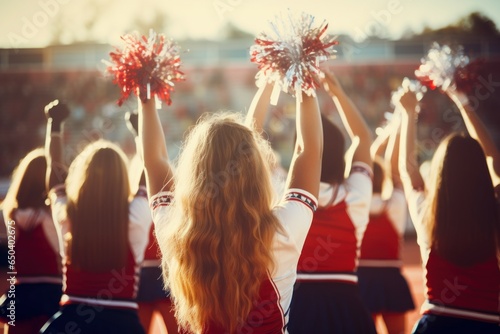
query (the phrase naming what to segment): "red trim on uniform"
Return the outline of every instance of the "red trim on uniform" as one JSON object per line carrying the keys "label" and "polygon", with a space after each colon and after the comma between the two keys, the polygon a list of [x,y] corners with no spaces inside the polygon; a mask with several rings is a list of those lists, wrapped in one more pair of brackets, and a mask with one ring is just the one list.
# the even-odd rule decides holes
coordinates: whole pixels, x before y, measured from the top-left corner
{"label": "red trim on uniform", "polygon": [[158,194],[154,196],[151,200],[150,206],[152,210],[154,210],[161,206],[168,206],[172,203],[173,197],[172,193],[168,193],[166,194]]}
{"label": "red trim on uniform", "polygon": [[311,209],[313,213],[317,211],[317,205],[316,201],[309,196],[301,192],[294,190],[287,192],[285,196],[285,201],[297,201],[302,203],[309,207]]}
{"label": "red trim on uniform", "polygon": [[367,176],[371,179],[373,179],[373,174],[371,170],[364,166],[358,165],[353,165],[351,168],[350,175],[351,175],[354,173],[359,173],[363,174]]}

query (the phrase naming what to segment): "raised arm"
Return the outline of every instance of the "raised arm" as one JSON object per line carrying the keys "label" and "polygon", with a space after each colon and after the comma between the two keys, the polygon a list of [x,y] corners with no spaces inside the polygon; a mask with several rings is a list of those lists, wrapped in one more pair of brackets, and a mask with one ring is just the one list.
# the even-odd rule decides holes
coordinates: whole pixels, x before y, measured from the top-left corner
{"label": "raised arm", "polygon": [[399,104],[402,109],[402,116],[400,140],[399,169],[401,175],[401,179],[406,195],[410,194],[413,189],[424,190],[424,181],[419,171],[416,155],[415,147],[416,139],[416,130],[415,121],[417,113],[418,102],[415,93],[408,91],[400,96]]}
{"label": "raised arm", "polygon": [[399,154],[399,142],[400,138],[399,133],[401,122],[400,110],[396,109],[392,116],[391,120],[389,122],[383,129],[381,129],[377,137],[371,145],[371,153],[373,160],[378,156],[382,157],[384,162],[384,166],[389,174],[390,172],[393,186],[396,187],[402,188],[398,164]]}
{"label": "raised arm", "polygon": [[296,126],[297,138],[293,156],[291,162],[286,185],[287,189],[293,188],[297,188],[305,190],[309,192],[317,198],[318,197],[321,171],[321,163],[323,147],[323,133],[319,109],[316,97],[310,97],[302,93],[302,103],[297,106],[296,115]]}
{"label": "raised arm", "polygon": [[390,135],[388,141],[385,153],[385,161],[390,161],[390,170],[392,182],[394,188],[401,188],[403,187],[399,170],[400,141],[400,137],[401,117],[399,111],[398,114],[394,114],[394,117],[391,121]]}
{"label": "raised arm", "polygon": [[155,103],[154,99],[149,99],[144,103],[139,101],[138,115],[139,113],[139,139],[142,144],[142,151],[146,174],[146,179],[149,197],[154,195],[163,190],[168,191],[173,189],[173,172],[169,162],[166,143],[163,131],[159,117],[155,107]]}
{"label": "raised arm", "polygon": [[359,137],[359,143],[353,155],[353,161],[360,161],[372,166],[372,159],[370,153],[370,147],[372,142],[372,138],[370,130],[360,112],[347,95],[333,73],[325,70],[325,77],[322,79],[324,87],[327,92],[332,98],[338,110],[344,125],[352,141],[355,137]]}
{"label": "raised arm", "polygon": [[139,134],[138,121],[138,115],[137,111],[134,112],[127,112],[125,115],[125,119],[127,127],[131,133],[134,137],[136,148],[136,153],[132,159],[130,160],[129,171],[131,186],[134,194],[138,186],[146,186],[144,167],[142,149],[142,145],[138,135]]}
{"label": "raised arm", "polygon": [[273,88],[273,84],[266,83],[259,88],[252,101],[245,119],[245,124],[250,127],[253,126],[259,133],[263,133],[263,128],[269,107],[272,92]]}
{"label": "raised arm", "polygon": [[500,153],[488,132],[485,126],[472,107],[470,106],[469,101],[466,95],[452,87],[446,89],[446,93],[457,106],[464,120],[469,135],[480,143],[484,151],[485,155],[491,159],[488,163],[489,171],[493,180],[497,185],[500,181]]}
{"label": "raised arm", "polygon": [[64,183],[67,175],[67,168],[63,161],[63,150],[61,132],[62,128],[62,124],[69,115],[69,110],[67,106],[57,100],[54,100],[45,107],[45,113],[47,120],[47,127],[45,145],[45,152],[47,163],[46,186],[48,191],[57,185]]}
{"label": "raised arm", "polygon": [[380,131],[370,147],[370,152],[372,159],[373,159],[378,156],[379,156],[383,157],[386,150],[391,132],[390,129],[390,123],[387,125],[382,129],[380,127]]}

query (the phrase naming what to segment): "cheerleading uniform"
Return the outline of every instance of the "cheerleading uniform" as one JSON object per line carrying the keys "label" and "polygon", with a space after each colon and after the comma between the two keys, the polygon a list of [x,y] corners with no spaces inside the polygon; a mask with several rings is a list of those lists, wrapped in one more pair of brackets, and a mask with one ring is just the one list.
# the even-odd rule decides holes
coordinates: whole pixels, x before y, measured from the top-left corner
{"label": "cheerleading uniform", "polygon": [[402,239],[407,218],[407,207],[404,193],[401,189],[395,188],[390,198],[386,201],[382,200],[380,194],[373,194],[370,210],[370,220],[362,241],[358,271],[358,282],[363,300],[369,311],[373,314],[390,312],[395,313],[402,313],[415,308],[408,285],[400,270],[402,263],[400,255],[400,248],[402,244]]}
{"label": "cheerleading uniform", "polygon": [[431,247],[428,235],[422,223],[423,219],[423,209],[425,205],[425,199],[423,191],[414,191],[408,197],[409,208],[411,217],[414,223],[417,234],[417,241],[420,247],[425,276],[426,290],[426,300],[421,308],[422,317],[414,329],[414,333],[440,333],[444,332],[463,333],[500,333],[500,271],[496,254],[492,254],[490,258],[480,263],[467,267],[462,267],[455,265],[444,259]]}
{"label": "cheerleading uniform", "polygon": [[359,247],[368,221],[369,209],[372,193],[371,168],[364,163],[354,162],[349,176],[342,185],[332,185],[321,183],[319,200],[320,209],[316,212],[299,261],[297,281],[291,307],[289,329],[290,333],[375,333],[375,328],[371,317],[361,300],[357,283],[356,271]]}
{"label": "cheerleading uniform", "polygon": [[[274,208],[273,212],[278,219],[282,227],[282,231],[278,231],[272,245],[272,253],[275,260],[275,267],[273,273],[263,280],[260,289],[260,293],[246,321],[238,325],[237,332],[258,334],[263,333],[286,333],[286,327],[288,320],[289,306],[292,298],[293,286],[296,280],[296,270],[299,257],[317,205],[315,197],[306,191],[299,189],[290,189],[285,192],[284,200]],[[155,229],[159,232],[169,226],[169,217],[170,205],[173,195],[169,192],[163,192],[151,197],[151,205]],[[221,333],[226,331],[210,322],[205,329],[203,334]]]}
{"label": "cheerleading uniform", "polygon": [[15,288],[14,293],[7,292],[3,297],[3,302],[0,308],[0,320],[8,323],[11,319],[5,317],[10,314],[8,307],[14,305],[16,320],[21,321],[40,316],[46,316],[47,319],[59,310],[59,303],[62,292],[62,268],[61,239],[55,226],[49,211],[43,208],[25,208],[15,210],[12,217],[4,217],[8,231],[14,231],[14,234],[7,233],[9,245],[16,246],[8,249],[15,253],[15,262],[14,267],[8,267],[7,276],[15,279]]}
{"label": "cheerleading uniform", "polygon": [[140,276],[140,281],[136,300],[139,302],[152,302],[164,300],[169,297],[169,292],[164,290],[163,285],[161,265],[161,253],[154,232],[154,227],[152,224],[149,234],[149,239],[144,256],[144,259],[141,265]]}
{"label": "cheerleading uniform", "polygon": [[[127,253],[126,265],[121,269],[102,272],[95,272],[83,270],[69,263],[65,267],[65,285],[64,294],[61,301],[62,308],[42,330],[43,333],[58,333],[65,330],[68,323],[72,324],[75,332],[80,329],[85,333],[145,333],[137,316],[137,304],[135,300],[139,279],[139,266],[144,257],[144,253],[148,240],[148,233],[151,223],[145,187],[140,187],[136,195],[129,205],[129,218],[128,233],[129,245]],[[53,189],[50,194],[53,203],[52,210],[54,219],[60,223],[64,235],[70,231],[70,223],[65,211],[66,198],[64,187],[60,186]]]}

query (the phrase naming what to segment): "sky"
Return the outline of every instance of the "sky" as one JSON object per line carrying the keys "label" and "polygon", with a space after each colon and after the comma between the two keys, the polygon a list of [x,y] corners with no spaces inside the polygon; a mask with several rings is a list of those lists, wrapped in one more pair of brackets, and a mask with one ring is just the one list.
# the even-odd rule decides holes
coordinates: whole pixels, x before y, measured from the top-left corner
{"label": "sky", "polygon": [[175,1],[168,0],[0,0],[0,48],[42,47],[51,43],[54,30],[59,29],[62,42],[69,43],[91,39],[98,42],[116,44],[120,35],[131,31],[137,21],[149,22],[156,17],[164,18],[167,23],[164,33],[175,39],[220,39],[223,27],[230,23],[255,35],[266,29],[276,14],[289,8],[293,11],[304,11],[313,15],[319,20],[326,20],[329,24],[329,32],[333,34],[347,33],[359,40],[363,39],[367,33],[377,31],[390,38],[398,38],[409,29],[419,33],[424,27],[437,28],[447,25],[474,11],[479,11],[487,15],[500,27],[500,1],[496,0],[345,0],[182,0]]}

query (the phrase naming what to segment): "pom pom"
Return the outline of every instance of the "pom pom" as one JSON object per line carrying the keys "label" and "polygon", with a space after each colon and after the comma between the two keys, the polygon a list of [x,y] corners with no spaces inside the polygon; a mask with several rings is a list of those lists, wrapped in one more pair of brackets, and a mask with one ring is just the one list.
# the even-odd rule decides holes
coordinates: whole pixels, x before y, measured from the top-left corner
{"label": "pom pom", "polygon": [[458,47],[457,49],[453,49],[446,45],[441,46],[437,43],[433,43],[432,47],[428,52],[426,59],[422,59],[420,67],[415,72],[415,74],[422,83],[431,89],[441,88],[441,89],[446,90],[453,82],[456,70],[462,68],[469,63],[469,58],[463,54],[463,47]]}
{"label": "pom pom", "polygon": [[[415,93],[417,101],[421,101],[423,97],[425,92],[427,92],[427,87],[423,85],[420,81],[416,80],[410,80],[409,78],[405,77],[402,82],[401,86],[396,90],[392,92],[391,99],[391,104],[394,108],[398,106],[398,102],[401,97],[405,92],[410,91]],[[392,114],[388,114],[384,114],[386,120],[389,121],[392,119],[386,116],[392,117]]]}
{"label": "pom pom", "polygon": [[123,49],[115,48],[115,51],[110,53],[111,62],[103,61],[108,65],[107,72],[111,73],[114,77],[113,82],[121,88],[121,96],[117,104],[121,106],[131,93],[136,93],[139,89],[141,101],[145,101],[153,96],[157,96],[162,101],[170,105],[171,101],[170,95],[174,90],[174,82],[184,80],[184,73],[180,71],[181,60],[179,54],[180,49],[176,43],[171,40],[166,38],[163,34],[158,34],[151,30],[148,39],[145,35],[141,37],[136,34],[129,34],[121,37],[125,43]]}
{"label": "pom pom", "polygon": [[259,71],[256,77],[258,81],[263,80],[270,82],[275,82],[275,89],[272,100],[274,105],[277,101],[277,96],[280,91],[288,92],[300,99],[302,91],[310,96],[315,94],[315,90],[319,85],[313,77],[321,74],[319,63],[328,59],[334,58],[335,54],[334,46],[338,44],[334,37],[325,33],[329,25],[324,20],[319,26],[314,27],[315,20],[314,16],[304,13],[295,19],[288,11],[288,17],[278,17],[275,23],[271,23],[272,33],[261,33],[255,40],[255,44],[250,48],[251,61],[258,65]]}
{"label": "pom pom", "polygon": [[480,77],[485,75],[484,73],[485,67],[485,63],[484,59],[475,59],[463,67],[457,68],[454,75],[454,80],[457,90],[461,91],[467,94],[473,94],[473,89],[478,85],[478,81]]}
{"label": "pom pom", "polygon": [[404,92],[409,91],[410,91],[416,94],[416,97],[418,101],[419,101],[423,98],[424,94],[427,90],[427,87],[423,85],[420,81],[416,80],[410,80],[409,78],[405,77],[404,78],[400,87],[394,91],[392,92],[391,101],[393,105],[397,105],[398,104],[394,102],[398,100]]}

